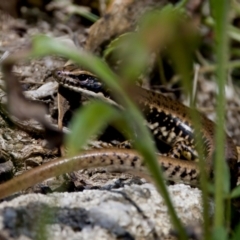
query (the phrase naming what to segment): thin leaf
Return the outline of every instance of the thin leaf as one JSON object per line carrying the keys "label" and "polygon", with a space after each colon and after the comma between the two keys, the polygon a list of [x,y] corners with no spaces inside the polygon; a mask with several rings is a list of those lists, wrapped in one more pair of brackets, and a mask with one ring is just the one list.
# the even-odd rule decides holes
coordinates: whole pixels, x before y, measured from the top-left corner
{"label": "thin leaf", "polygon": [[232,240],[239,240],[240,238],[240,225],[239,223],[235,230],[231,239]]}
{"label": "thin leaf", "polygon": [[135,126],[142,132],[139,134],[141,142],[138,144],[136,144],[138,150],[147,161],[147,165],[153,177],[160,192],[165,200],[167,206],[173,223],[175,227],[179,233],[182,239],[186,239],[186,235],[181,223],[177,216],[177,215],[173,206],[166,187],[164,181],[163,175],[158,163],[155,155],[156,149],[154,145],[152,144],[153,142],[152,138],[148,130],[143,125],[140,119],[142,119],[141,115],[134,105],[130,100],[119,83],[120,82],[118,78],[109,68],[106,64],[98,58],[94,56],[83,51],[78,51],[77,49],[69,48],[58,42],[57,41],[45,36],[39,36],[33,39],[33,49],[31,57],[37,57],[52,54],[59,54],[67,58],[88,69],[93,72],[102,79],[107,86],[111,89],[114,94],[115,98],[125,107],[126,114],[128,114],[130,120],[135,122]]}
{"label": "thin leaf", "polygon": [[236,198],[240,197],[240,186],[237,186],[236,189],[235,187],[231,193],[230,197],[232,198]]}
{"label": "thin leaf", "polygon": [[69,155],[74,155],[79,152],[79,151],[87,142],[92,136],[96,135],[100,132],[106,127],[108,123],[121,116],[117,110],[110,106],[104,103],[100,102],[93,102],[77,111],[73,118],[72,123],[72,133],[68,135],[67,140],[67,147]]}
{"label": "thin leaf", "polygon": [[227,230],[225,228],[221,227],[217,228],[215,228],[212,234],[212,240],[227,240],[228,238]]}
{"label": "thin leaf", "polygon": [[228,62],[229,51],[228,50],[228,36],[226,33],[228,30],[228,18],[229,0],[222,0],[220,5],[218,0],[210,0],[211,9],[215,22],[215,48],[217,63],[216,74],[216,78],[218,85],[218,93],[216,101],[217,103],[216,109],[217,115],[217,126],[215,137],[215,143],[217,147],[217,150],[215,154],[214,164],[215,186],[215,206],[216,206],[214,218],[214,227],[217,229],[222,228],[225,221],[224,214],[225,210],[224,201],[224,186],[222,177],[224,173],[224,168],[223,163],[225,162],[224,143],[225,135],[224,131],[225,109],[225,87],[227,76],[226,68],[225,67]]}

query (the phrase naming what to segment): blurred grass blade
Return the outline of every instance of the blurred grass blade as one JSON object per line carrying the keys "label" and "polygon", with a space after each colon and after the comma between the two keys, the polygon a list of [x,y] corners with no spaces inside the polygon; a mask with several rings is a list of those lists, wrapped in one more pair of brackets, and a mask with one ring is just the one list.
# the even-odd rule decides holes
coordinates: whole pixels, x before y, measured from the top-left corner
{"label": "blurred grass blade", "polygon": [[113,107],[101,102],[93,102],[83,107],[75,113],[72,121],[71,134],[68,134],[66,144],[67,142],[68,155],[72,156],[78,153],[91,137],[98,134],[106,127],[108,123],[121,116],[118,110],[114,109]]}
{"label": "blurred grass blade", "polygon": [[123,88],[120,84],[119,78],[114,74],[106,64],[98,58],[94,56],[83,51],[79,51],[73,48],[68,48],[62,44],[48,37],[44,36],[38,36],[33,41],[33,50],[30,57],[37,57],[52,54],[56,54],[61,55],[68,59],[70,59],[85,68],[91,71],[97,75],[112,91],[117,101],[124,106],[126,113],[129,117],[134,123],[137,130],[139,130],[137,142],[139,139],[141,143],[136,142],[137,149],[146,161],[150,171],[156,183],[157,188],[162,195],[168,208],[171,219],[174,226],[179,233],[180,239],[187,239],[186,236],[185,231],[177,215],[173,206],[166,187],[164,181],[162,172],[157,161],[155,153],[156,149],[153,144],[153,140],[149,132],[143,124],[141,120],[142,116],[135,106],[130,100]]}
{"label": "blurred grass blade", "polygon": [[217,103],[216,109],[217,117],[217,127],[215,135],[215,141],[216,149],[214,165],[215,187],[215,204],[214,227],[218,229],[223,227],[225,221],[224,216],[225,211],[224,202],[224,186],[222,177],[224,173],[224,169],[223,162],[225,161],[224,156],[224,145],[225,133],[224,129],[225,111],[225,106],[226,102],[225,97],[225,86],[227,77],[226,66],[228,62],[229,51],[228,46],[228,34],[226,34],[228,30],[228,18],[229,0],[223,0],[220,5],[218,0],[211,0],[210,5],[213,17],[215,21],[214,29],[215,35],[215,49],[217,62],[216,73],[216,78],[218,86],[218,92],[216,101]]}
{"label": "blurred grass blade", "polygon": [[221,227],[217,228],[215,228],[212,235],[212,240],[227,240],[228,238],[228,236],[227,229],[226,229],[223,227],[219,228]]}
{"label": "blurred grass blade", "polygon": [[198,37],[196,31],[191,22],[183,22],[183,24],[178,24],[178,29],[182,29],[180,34],[178,33],[175,37],[176,40],[171,42],[168,47],[168,53],[173,61],[176,72],[180,73],[181,79],[181,84],[187,97],[190,95],[190,100],[191,110],[189,113],[191,117],[193,123],[194,129],[194,136],[196,144],[196,149],[198,153],[199,163],[200,173],[201,171],[200,180],[200,184],[202,192],[203,216],[204,221],[203,222],[204,236],[206,240],[210,238],[209,210],[208,203],[209,205],[208,190],[208,176],[205,168],[206,164],[204,156],[204,148],[203,139],[201,131],[202,127],[202,123],[199,121],[200,117],[199,113],[194,106],[195,98],[192,93],[193,79],[193,55],[196,50],[198,41]]}
{"label": "blurred grass blade", "polygon": [[73,4],[74,10],[72,13],[74,14],[78,14],[83,17],[93,22],[97,21],[99,18],[98,16],[89,11],[86,11],[85,9]]}
{"label": "blurred grass blade", "polygon": [[240,186],[237,186],[236,189],[235,187],[231,193],[230,197],[232,198],[236,198],[240,197]]}
{"label": "blurred grass blade", "polygon": [[189,0],[183,0],[179,1],[176,5],[176,8],[180,9],[180,10],[184,8],[182,7],[185,7],[187,5],[188,1]]}
{"label": "blurred grass blade", "polygon": [[240,223],[239,223],[235,230],[231,239],[232,240],[239,240],[240,238]]}

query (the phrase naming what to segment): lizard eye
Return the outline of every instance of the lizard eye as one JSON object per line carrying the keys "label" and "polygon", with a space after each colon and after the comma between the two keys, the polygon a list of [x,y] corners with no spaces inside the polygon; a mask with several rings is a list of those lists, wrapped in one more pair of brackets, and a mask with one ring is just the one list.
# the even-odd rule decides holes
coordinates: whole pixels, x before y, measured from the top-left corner
{"label": "lizard eye", "polygon": [[61,75],[61,71],[59,70],[53,70],[52,73],[53,76],[60,77]]}

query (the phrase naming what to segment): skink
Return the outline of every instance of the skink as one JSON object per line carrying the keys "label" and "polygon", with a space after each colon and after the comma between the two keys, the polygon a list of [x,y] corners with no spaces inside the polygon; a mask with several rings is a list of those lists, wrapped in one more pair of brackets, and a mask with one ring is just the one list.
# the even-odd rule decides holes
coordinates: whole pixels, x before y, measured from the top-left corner
{"label": "skink", "polygon": [[[194,131],[192,121],[189,115],[189,108],[178,102],[162,95],[136,86],[135,91],[135,99],[141,107],[155,138],[164,141],[170,145],[173,149],[168,156],[158,156],[158,160],[164,171],[166,178],[179,182],[183,182],[194,186],[198,183],[199,171],[196,162],[180,160],[179,157],[187,155],[186,158],[190,160],[194,160],[198,157],[194,147]],[[146,172],[141,158],[136,151],[123,149],[103,149],[101,150],[93,150],[81,153],[80,155],[75,157],[58,159],[31,170],[5,183],[0,185],[0,198],[2,198],[40,182],[45,179],[64,173],[86,168],[101,167],[106,167],[112,170],[133,172],[134,174],[146,176]],[[55,79],[63,86],[73,90],[81,92],[84,87],[89,88],[88,81],[90,79],[91,87],[95,84],[97,91],[100,91],[101,85],[95,76],[84,71],[85,77],[82,71],[72,66],[54,71]],[[214,134],[215,124],[210,120],[206,118],[203,114],[199,113],[202,125],[202,130],[201,132],[204,143],[206,155],[205,158],[206,168],[211,176],[213,165],[213,156],[216,149],[214,145]],[[226,135],[225,150],[225,158],[228,164],[231,175],[231,187],[236,186],[238,172],[237,163],[237,150],[230,137]]]}
{"label": "skink", "polygon": [[[145,116],[149,127],[151,130],[156,141],[162,140],[171,146],[171,150],[167,156],[175,159],[184,157],[189,160],[195,160],[199,157],[195,150],[194,131],[191,117],[190,116],[190,109],[179,102],[176,101],[157,92],[151,91],[137,86],[132,90],[131,88],[131,94]],[[103,84],[91,73],[82,70],[72,64],[59,69],[55,70],[53,74],[58,83],[64,87],[82,94],[84,89],[102,93],[109,96],[109,92],[105,88]],[[202,128],[201,135],[204,145],[206,168],[212,177],[213,163],[213,156],[216,149],[214,145],[214,136],[215,124],[201,113],[199,113],[200,121]],[[229,167],[231,175],[231,186],[235,186],[237,181],[238,174],[237,159],[237,150],[231,138],[226,133],[225,146],[225,158]]]}
{"label": "skink", "polygon": [[[60,175],[69,172],[97,167],[104,167],[111,171],[126,172],[132,173],[136,175],[150,179],[150,177],[144,166],[142,159],[136,151],[124,149],[114,149],[110,148],[110,149],[91,150],[84,152],[77,156],[69,158],[56,159],[33,169],[23,174],[18,176],[7,182],[0,185],[0,198],[6,197],[16,192],[27,188],[33,185],[51,177]],[[164,171],[166,178],[174,181],[181,182],[195,186],[197,185],[199,173],[195,162],[183,161],[162,156],[158,156],[158,160]],[[181,163],[181,169],[179,167]]]}

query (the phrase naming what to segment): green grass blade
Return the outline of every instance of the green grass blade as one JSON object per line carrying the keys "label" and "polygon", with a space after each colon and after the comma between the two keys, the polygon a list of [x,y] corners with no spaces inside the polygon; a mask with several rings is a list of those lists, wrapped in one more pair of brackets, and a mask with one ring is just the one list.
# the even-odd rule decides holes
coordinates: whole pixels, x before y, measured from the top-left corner
{"label": "green grass blade", "polygon": [[164,198],[170,214],[173,224],[175,228],[179,233],[181,239],[186,239],[185,232],[171,202],[167,189],[164,182],[163,175],[155,156],[156,148],[152,143],[153,141],[149,132],[142,124],[142,116],[126,94],[123,89],[119,83],[118,77],[111,71],[107,65],[98,58],[86,53],[82,51],[80,52],[75,49],[70,49],[56,41],[52,39],[45,36],[39,36],[34,39],[33,44],[33,50],[31,56],[36,57],[52,54],[56,54],[61,55],[67,58],[88,69],[93,72],[102,79],[107,86],[111,89],[117,99],[125,108],[126,113],[129,117],[135,124],[135,128],[137,129],[139,138],[138,138],[136,143],[137,149],[143,156],[150,171],[155,180],[158,189]]}
{"label": "green grass blade", "polygon": [[232,190],[234,191],[232,191],[230,196],[232,197],[230,198],[236,198],[240,197],[240,186],[237,186],[237,187]]}
{"label": "green grass blade", "polygon": [[214,227],[218,229],[223,227],[224,221],[224,191],[223,187],[224,185],[222,177],[224,173],[224,169],[223,164],[225,160],[224,157],[224,141],[225,137],[224,128],[225,101],[224,89],[227,77],[226,69],[225,67],[228,62],[228,35],[226,34],[228,30],[228,16],[229,0],[222,0],[220,4],[218,0],[211,0],[211,10],[213,14],[215,21],[215,36],[216,50],[215,48],[217,62],[216,75],[218,86],[217,104],[216,108],[217,116],[217,123],[218,127],[216,130],[215,141],[216,147],[215,164],[214,168],[215,178],[215,204]]}
{"label": "green grass blade", "polygon": [[82,148],[92,136],[96,135],[106,127],[108,123],[121,116],[117,110],[110,106],[104,103],[100,102],[93,102],[86,106],[82,107],[74,116],[72,121],[71,134],[68,135],[66,143],[67,143],[68,154],[72,156],[79,152]]}

